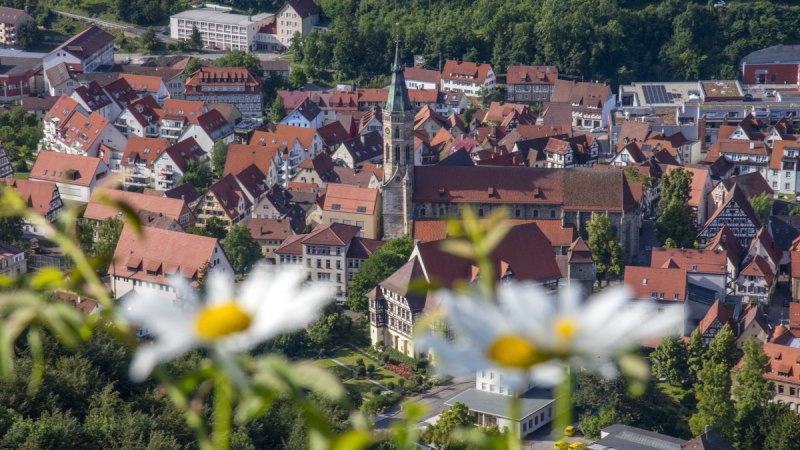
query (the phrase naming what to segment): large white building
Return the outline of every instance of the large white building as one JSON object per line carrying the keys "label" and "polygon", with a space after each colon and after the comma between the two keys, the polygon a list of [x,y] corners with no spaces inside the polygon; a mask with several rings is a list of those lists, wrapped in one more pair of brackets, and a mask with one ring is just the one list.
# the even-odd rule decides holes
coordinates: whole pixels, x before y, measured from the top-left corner
{"label": "large white building", "polygon": [[197,28],[201,35],[204,47],[211,47],[223,50],[255,51],[257,46],[256,37],[260,29],[274,21],[274,14],[264,13],[250,16],[230,13],[226,8],[200,7],[181,12],[170,17],[170,37],[179,40],[187,40],[191,39],[193,28]]}

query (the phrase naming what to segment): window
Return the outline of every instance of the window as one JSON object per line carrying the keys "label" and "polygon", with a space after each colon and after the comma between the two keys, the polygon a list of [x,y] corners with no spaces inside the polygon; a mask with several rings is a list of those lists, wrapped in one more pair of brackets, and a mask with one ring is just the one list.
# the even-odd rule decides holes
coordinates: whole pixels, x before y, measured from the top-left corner
{"label": "window", "polygon": [[521,211],[520,209],[516,209],[515,212],[515,216],[516,218],[520,218],[521,216]]}
{"label": "window", "polygon": [[555,218],[556,216],[556,212],[555,210],[551,210],[550,212],[550,216],[551,218]]}

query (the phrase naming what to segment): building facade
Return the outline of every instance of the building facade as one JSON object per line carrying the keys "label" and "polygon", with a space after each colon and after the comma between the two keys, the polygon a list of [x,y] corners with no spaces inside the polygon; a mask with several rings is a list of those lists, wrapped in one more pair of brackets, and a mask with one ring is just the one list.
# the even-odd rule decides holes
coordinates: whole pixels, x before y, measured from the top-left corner
{"label": "building facade", "polygon": [[255,51],[257,46],[256,37],[260,29],[274,20],[274,14],[264,13],[250,16],[231,13],[228,9],[219,9],[212,7],[198,7],[170,16],[170,38],[182,41],[190,40],[195,28],[199,31],[205,48],[233,51],[237,50],[247,52]]}
{"label": "building facade", "polygon": [[233,104],[241,112],[242,117],[249,118],[260,117],[263,113],[262,97],[263,93],[260,78],[243,67],[204,67],[191,75],[187,80],[184,95],[186,100],[200,101],[210,103],[224,103]]}

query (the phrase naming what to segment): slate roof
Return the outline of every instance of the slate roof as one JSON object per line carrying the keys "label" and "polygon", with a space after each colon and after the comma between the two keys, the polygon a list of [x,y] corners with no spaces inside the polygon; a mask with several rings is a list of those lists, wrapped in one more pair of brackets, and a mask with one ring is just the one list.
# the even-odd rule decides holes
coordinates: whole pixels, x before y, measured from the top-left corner
{"label": "slate roof", "polygon": [[114,36],[101,28],[91,24],[90,27],[66,41],[50,53],[51,54],[61,51],[65,51],[73,55],[79,59],[83,60],[89,57],[104,47],[109,44],[113,44],[114,40]]}

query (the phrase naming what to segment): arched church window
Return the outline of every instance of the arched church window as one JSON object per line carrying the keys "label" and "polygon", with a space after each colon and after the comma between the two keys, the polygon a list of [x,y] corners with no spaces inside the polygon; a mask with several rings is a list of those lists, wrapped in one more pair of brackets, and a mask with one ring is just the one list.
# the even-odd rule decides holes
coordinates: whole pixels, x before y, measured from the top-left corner
{"label": "arched church window", "polygon": [[398,145],[396,145],[394,151],[394,162],[396,162],[399,160],[400,152],[400,146]]}
{"label": "arched church window", "polygon": [[412,161],[411,160],[411,153],[410,146],[406,145],[405,150],[405,160],[408,162]]}

